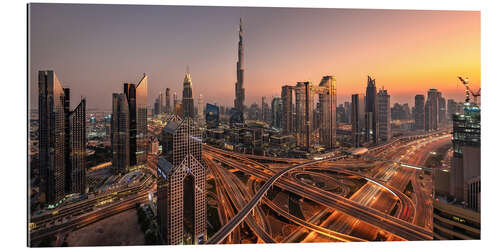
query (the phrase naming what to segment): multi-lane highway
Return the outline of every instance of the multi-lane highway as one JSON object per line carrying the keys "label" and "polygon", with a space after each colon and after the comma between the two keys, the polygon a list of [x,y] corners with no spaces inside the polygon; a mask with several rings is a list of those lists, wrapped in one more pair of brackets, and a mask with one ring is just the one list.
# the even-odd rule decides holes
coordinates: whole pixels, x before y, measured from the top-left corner
{"label": "multi-lane highway", "polygon": [[[278,186],[323,205],[340,211],[361,219],[383,230],[392,232],[404,239],[413,240],[432,239],[432,233],[424,229],[397,218],[390,216],[375,209],[368,208],[358,203],[337,195],[325,191],[318,188],[306,187],[295,182],[286,177],[280,178],[288,172],[294,169],[319,163],[325,161],[332,160],[328,159],[316,160],[292,166],[284,169],[277,173],[265,169],[238,155],[233,155],[229,152],[221,152],[221,150],[205,147],[205,152],[211,152],[214,157],[248,174],[253,175],[263,180],[268,180],[267,184],[270,186],[270,180]],[[209,243],[216,243],[221,239],[214,238],[209,240]],[[243,219],[249,211],[240,212]],[[230,232],[230,226],[225,226],[226,231]],[[261,192],[261,197],[269,187]],[[260,198],[258,193],[256,196],[258,201]],[[226,235],[218,236],[223,239]],[[262,188],[266,188],[265,184]]]}

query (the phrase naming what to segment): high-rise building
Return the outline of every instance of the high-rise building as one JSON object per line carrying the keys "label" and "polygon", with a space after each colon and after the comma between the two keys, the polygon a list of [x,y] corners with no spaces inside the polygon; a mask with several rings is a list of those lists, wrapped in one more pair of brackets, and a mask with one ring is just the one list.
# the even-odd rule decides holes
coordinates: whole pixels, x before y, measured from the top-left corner
{"label": "high-rise building", "polygon": [[429,89],[427,99],[425,106],[425,130],[427,131],[431,131],[438,130],[439,126],[438,127],[439,115],[439,92],[435,89]]}
{"label": "high-rise building", "polygon": [[415,129],[418,130],[424,130],[425,128],[425,99],[424,95],[416,95],[415,98]]}
{"label": "high-rise building", "polygon": [[141,165],[146,164],[147,160],[148,139],[147,116],[147,88],[148,78],[145,73],[140,81],[136,86],[136,93],[137,123],[137,149],[136,153],[137,165]]}
{"label": "high-rise building", "polygon": [[194,103],[192,89],[192,81],[189,73],[186,73],[183,83],[183,90],[182,109],[183,117],[186,117],[195,118]]}
{"label": "high-rise building", "polygon": [[243,40],[242,19],[240,18],[239,34],[238,53],[238,58],[236,71],[237,75],[237,81],[235,84],[235,96],[234,105],[236,109],[243,113],[244,109],[245,91],[243,83],[244,82],[243,73],[244,73],[243,66],[244,53]]}
{"label": "high-rise building", "polygon": [[199,119],[203,119],[204,118],[203,101],[203,96],[204,95],[200,94],[198,100],[198,104],[197,111]]}
{"label": "high-rise building", "polygon": [[375,80],[368,76],[368,80],[366,89],[365,104],[365,120],[366,136],[365,140],[372,143],[377,144],[379,138],[378,121],[378,117],[377,92]]}
{"label": "high-rise building", "polygon": [[153,115],[156,116],[160,114],[160,109],[161,109],[160,105],[159,98],[156,98],[154,104],[153,111]]}
{"label": "high-rise building", "polygon": [[112,97],[112,117],[111,128],[112,132],[111,136],[112,152],[112,169],[115,174],[124,173],[129,169],[130,165],[130,126],[130,122],[129,118],[130,114],[127,98],[126,98],[125,94],[117,93],[113,93]]}
{"label": "high-rise building", "polygon": [[82,99],[77,107],[69,113],[69,134],[65,135],[68,137],[69,149],[70,168],[65,168],[69,170],[69,180],[70,186],[68,189],[69,193],[85,193],[86,189],[86,100]]}
{"label": "high-rise building", "polygon": [[447,102],[447,120],[452,120],[453,116],[453,114],[457,113],[457,103],[452,99],[448,99]]}
{"label": "high-rise building", "polygon": [[158,160],[158,183],[157,218],[161,236],[165,243],[170,245],[185,244],[197,244],[205,242],[207,238],[206,227],[206,209],[207,205],[206,198],[206,170],[202,163],[202,132],[194,121],[187,116],[183,121],[172,120],[162,130],[161,137],[162,153]]}
{"label": "high-rise building", "polygon": [[59,201],[63,198],[65,194],[74,193],[84,193],[86,189],[86,122],[85,99],[82,99],[78,106],[74,110],[70,111],[70,89],[62,87],[57,77],[53,71],[39,71],[39,97],[40,139],[39,147],[40,157],[40,181],[41,201],[49,203],[49,205],[57,205]]}
{"label": "high-rise building", "polygon": [[353,94],[351,102],[351,114],[352,136],[352,147],[361,147],[364,139],[365,127],[366,124],[364,118],[365,120],[365,97],[361,94]]}
{"label": "high-rise building", "polygon": [[271,104],[272,114],[272,126],[279,129],[283,128],[283,103],[281,98],[279,97],[274,97]]}
{"label": "high-rise building", "polygon": [[385,89],[382,88],[378,93],[377,99],[378,111],[379,134],[380,140],[383,141],[389,141],[391,138],[391,117],[390,100],[390,96]]}
{"label": "high-rise building", "polygon": [[283,119],[283,131],[285,134],[289,134],[293,133],[294,129],[293,108],[293,87],[291,86],[285,85],[287,86],[282,86],[281,100],[283,104]]}
{"label": "high-rise building", "polygon": [[[306,141],[307,128],[306,127],[306,87],[305,82],[298,82],[294,89],[295,89],[295,108],[296,112],[295,123],[295,130],[297,145],[302,147],[306,147],[307,142]],[[307,87],[309,87],[308,83]]]}
{"label": "high-rise building", "polygon": [[160,114],[165,113],[164,108],[163,93],[160,91],[158,98],[159,98],[159,112]]}
{"label": "high-rise building", "polygon": [[165,95],[166,93],[166,100],[165,113],[170,113],[172,112],[171,108],[170,93],[170,88],[166,88]]}
{"label": "high-rise building", "polygon": [[173,112],[175,113],[175,109],[177,104],[179,101],[177,97],[177,93],[175,91],[173,94],[173,110],[174,108]]}
{"label": "high-rise building", "polygon": [[129,105],[129,126],[130,134],[129,138],[130,142],[129,144],[130,148],[130,166],[142,165],[146,163],[148,144],[147,131],[147,92],[148,78],[146,74],[145,73],[137,85],[124,83],[124,92]]}
{"label": "high-rise building", "polygon": [[438,92],[438,123],[441,124],[447,123],[446,122],[446,99],[443,97],[441,92]]}
{"label": "high-rise building", "polygon": [[209,129],[218,127],[218,126],[220,123],[220,116],[219,107],[215,105],[207,103],[206,106],[205,113],[206,111],[205,119],[206,125]]}
{"label": "high-rise building", "polygon": [[469,208],[480,211],[480,164],[481,160],[480,153],[480,108],[466,101],[463,114],[453,114],[453,154],[451,168],[451,195],[455,197],[457,201],[464,201]]}
{"label": "high-rise building", "polygon": [[[332,76],[324,76],[321,81],[316,91],[319,95],[320,119],[319,131],[320,141],[321,144],[330,149],[336,147],[336,131],[337,127],[336,114],[337,103],[336,82],[336,78]],[[312,103],[312,98],[308,100]]]}
{"label": "high-rise building", "polygon": [[39,71],[38,77],[39,89],[39,153],[40,179],[40,189],[41,193],[40,200],[48,203],[53,204],[63,198],[65,194],[65,123],[65,98],[64,91],[57,77],[53,71]]}
{"label": "high-rise building", "polygon": [[344,103],[344,107],[345,111],[346,121],[344,121],[348,124],[351,124],[351,103],[347,101],[345,102]]}
{"label": "high-rise building", "polygon": [[344,108],[344,104],[340,104],[337,108],[337,118],[336,116],[337,122],[343,123],[346,123],[347,118],[346,117],[346,109]]}

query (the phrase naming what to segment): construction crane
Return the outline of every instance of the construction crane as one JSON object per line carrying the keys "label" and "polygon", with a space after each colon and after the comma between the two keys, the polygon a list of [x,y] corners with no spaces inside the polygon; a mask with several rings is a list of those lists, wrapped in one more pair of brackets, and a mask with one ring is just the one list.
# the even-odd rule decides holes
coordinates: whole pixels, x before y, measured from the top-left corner
{"label": "construction crane", "polygon": [[477,97],[481,96],[480,95],[481,88],[477,91],[475,92],[470,89],[469,84],[469,79],[467,78],[463,79],[462,77],[458,76],[459,80],[463,83],[466,88],[466,100],[464,101],[469,102],[470,100],[470,94],[472,94],[474,99],[474,103],[477,104]]}

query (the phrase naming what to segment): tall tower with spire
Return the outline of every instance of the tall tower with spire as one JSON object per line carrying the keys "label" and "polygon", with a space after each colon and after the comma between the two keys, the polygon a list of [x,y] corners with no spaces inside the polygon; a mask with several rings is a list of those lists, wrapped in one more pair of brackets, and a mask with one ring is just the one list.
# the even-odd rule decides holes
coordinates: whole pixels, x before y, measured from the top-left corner
{"label": "tall tower with spire", "polygon": [[243,71],[244,73],[243,66],[243,39],[242,34],[243,36],[242,23],[242,19],[240,18],[239,40],[238,47],[238,57],[236,73],[237,73],[237,81],[235,84],[235,98],[234,103],[235,109],[236,109],[242,113],[243,113],[244,109],[244,104],[245,94],[243,86]]}
{"label": "tall tower with spire", "polygon": [[187,117],[194,118],[195,116],[194,107],[194,103],[192,91],[192,81],[189,73],[186,73],[183,83],[183,92],[182,107],[182,111],[183,117]]}

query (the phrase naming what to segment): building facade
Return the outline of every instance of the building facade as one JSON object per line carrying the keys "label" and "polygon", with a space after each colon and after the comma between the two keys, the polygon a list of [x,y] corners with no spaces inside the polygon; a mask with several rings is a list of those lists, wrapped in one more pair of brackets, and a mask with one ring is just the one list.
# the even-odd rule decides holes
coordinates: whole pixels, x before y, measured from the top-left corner
{"label": "building facade", "polygon": [[242,19],[240,18],[239,34],[238,53],[238,59],[236,67],[237,81],[235,84],[235,94],[234,107],[242,113],[244,112],[245,91],[244,86],[244,78],[243,76],[244,72],[243,65],[244,55],[243,38]]}
{"label": "building facade", "polygon": [[390,140],[392,135],[391,128],[391,115],[390,100],[390,96],[387,91],[388,90],[382,89],[378,92],[377,97],[378,113],[379,135],[380,141],[385,141],[385,142]]}
{"label": "building facade", "polygon": [[415,98],[415,113],[414,117],[415,121],[415,126],[413,127],[417,130],[424,130],[425,128],[425,99],[424,95],[416,95]]}
{"label": "building facade", "polygon": [[365,103],[364,105],[365,98],[363,94],[353,94],[351,101],[351,114],[352,136],[352,147],[361,147],[364,141],[366,129],[365,131],[365,112],[364,114],[365,108]]}
{"label": "building facade", "polygon": [[276,128],[282,129],[283,127],[283,104],[282,99],[278,97],[274,97],[271,104],[272,108],[272,126]]}
{"label": "building facade", "polygon": [[165,102],[166,106],[165,104],[165,113],[171,113],[172,111],[171,107],[170,92],[170,88],[166,88],[165,93],[166,97]]}
{"label": "building facade", "polygon": [[69,114],[69,127],[70,129],[68,137],[69,149],[70,168],[65,168],[70,171],[69,176],[70,180],[69,183],[69,193],[78,193],[82,194],[86,192],[86,100],[82,99],[75,109]]}
{"label": "building facade", "polygon": [[55,203],[64,197],[65,193],[65,128],[65,102],[64,91],[56,75],[53,71],[39,71],[38,77],[39,89],[39,150],[40,182],[40,190],[41,192],[40,201],[50,203]]}
{"label": "building facade", "polygon": [[365,129],[366,127],[365,140],[366,142],[370,142],[374,144],[378,143],[379,136],[378,119],[378,111],[377,92],[375,80],[369,76],[368,77],[365,99]]}
{"label": "building facade", "polygon": [[427,94],[427,100],[425,104],[425,130],[428,131],[434,131],[439,129],[439,121],[439,92],[435,89],[429,89],[428,93]]}
{"label": "building facade", "polygon": [[188,117],[181,121],[172,120],[163,128],[161,136],[162,153],[158,161],[158,214],[157,218],[161,236],[165,243],[170,245],[185,244],[199,244],[205,242],[207,238],[206,229],[206,209],[207,205],[206,198],[206,170],[201,158],[202,150],[201,131],[196,123]]}
{"label": "building facade", "polygon": [[183,89],[182,110],[182,117],[186,117],[195,118],[194,102],[192,88],[192,81],[189,73],[186,73],[183,83]]}
{"label": "building facade", "polygon": [[451,195],[458,201],[463,201],[470,208],[480,212],[480,165],[481,161],[480,144],[481,137],[480,128],[480,108],[470,103],[465,103],[464,114],[453,114],[453,153],[451,169]]}
{"label": "building facade", "polygon": [[112,169],[115,174],[124,173],[129,169],[130,165],[130,129],[129,125],[130,125],[129,115],[130,115],[127,98],[126,98],[125,94],[117,93],[112,94],[112,117],[111,126],[112,134],[111,132],[112,155]]}

